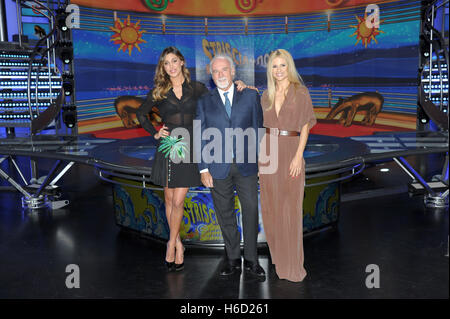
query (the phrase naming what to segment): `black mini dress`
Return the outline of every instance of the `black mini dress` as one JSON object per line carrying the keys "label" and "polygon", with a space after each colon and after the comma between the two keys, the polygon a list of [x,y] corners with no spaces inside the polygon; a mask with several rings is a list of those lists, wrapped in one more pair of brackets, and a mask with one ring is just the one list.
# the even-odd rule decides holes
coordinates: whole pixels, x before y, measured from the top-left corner
{"label": "black mini dress", "polygon": [[[194,81],[189,83],[185,80],[182,86],[182,95],[181,100],[177,98],[172,89],[169,90],[166,98],[155,102],[152,96],[152,91],[149,92],[145,101],[137,111],[137,117],[142,127],[152,135],[158,133],[147,116],[155,105],[158,109],[162,121],[168,128],[169,132],[177,128],[185,128],[189,133],[190,139],[190,143],[184,140],[189,146],[186,153],[186,157],[184,161],[173,161],[163,153],[157,150],[155,155],[150,178],[153,184],[171,188],[182,187],[194,187],[202,185],[197,164],[193,162],[193,120],[196,114],[197,101],[202,95],[208,91],[204,84]],[[158,140],[158,149],[162,139]]]}

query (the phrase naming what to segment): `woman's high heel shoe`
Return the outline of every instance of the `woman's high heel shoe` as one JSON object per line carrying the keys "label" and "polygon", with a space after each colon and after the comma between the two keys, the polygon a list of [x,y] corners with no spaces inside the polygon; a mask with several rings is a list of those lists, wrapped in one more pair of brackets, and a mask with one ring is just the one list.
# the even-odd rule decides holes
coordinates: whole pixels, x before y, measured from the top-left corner
{"label": "woman's high heel shoe", "polygon": [[[184,256],[183,257],[183,262],[180,264],[174,263],[174,267],[175,271],[180,271],[184,269]],[[185,249],[184,245],[183,247],[182,245],[183,249],[182,247],[183,255],[184,255]]]}
{"label": "woman's high heel shoe", "polygon": [[[171,262],[167,261],[167,259],[165,259],[165,264],[168,270],[171,271],[175,270],[175,260]],[[167,251],[168,249],[169,244],[167,242]],[[167,252],[166,255],[167,257]]]}
{"label": "woman's high heel shoe", "polygon": [[165,264],[168,270],[171,271],[176,269],[175,264],[176,266],[175,262],[171,262],[165,261]]}
{"label": "woman's high heel shoe", "polygon": [[175,264],[175,271],[180,271],[184,269],[184,262],[180,264]]}

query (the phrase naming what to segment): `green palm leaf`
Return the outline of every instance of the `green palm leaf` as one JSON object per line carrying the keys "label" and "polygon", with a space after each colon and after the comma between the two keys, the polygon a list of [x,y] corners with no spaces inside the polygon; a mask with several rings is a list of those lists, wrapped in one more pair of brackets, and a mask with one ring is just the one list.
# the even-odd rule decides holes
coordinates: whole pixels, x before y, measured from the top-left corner
{"label": "green palm leaf", "polygon": [[162,138],[160,145],[157,150],[160,151],[164,154],[166,159],[169,156],[171,160],[173,160],[177,157],[184,159],[187,151],[186,143],[181,141],[185,138],[181,137],[182,138],[176,138],[171,136],[167,136],[167,137]]}

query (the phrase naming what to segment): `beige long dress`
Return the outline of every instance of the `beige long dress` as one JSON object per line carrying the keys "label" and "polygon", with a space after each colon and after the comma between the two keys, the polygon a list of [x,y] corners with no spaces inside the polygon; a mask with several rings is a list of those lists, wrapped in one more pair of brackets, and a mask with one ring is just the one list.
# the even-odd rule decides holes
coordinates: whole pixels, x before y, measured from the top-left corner
{"label": "beige long dress", "polygon": [[[293,178],[289,175],[289,167],[299,145],[299,136],[274,136],[278,143],[278,150],[273,159],[263,164],[263,157],[264,145],[261,145],[261,151],[259,161],[260,174],[259,172],[261,206],[264,229],[272,260],[279,278],[295,282],[302,281],[307,274],[304,265],[303,240],[303,204],[305,177],[305,164],[303,160],[303,168],[300,176]],[[315,125],[316,121],[310,96],[306,87],[290,84],[286,97],[277,117],[274,105],[270,110],[266,110],[269,105],[267,91],[263,93],[261,103],[263,108],[264,126],[270,128],[277,128],[281,130],[299,131],[308,122],[310,128]],[[270,140],[267,132],[260,143],[266,144],[266,155],[275,150],[274,146],[270,149]],[[278,165],[275,172],[267,174],[268,165]]]}

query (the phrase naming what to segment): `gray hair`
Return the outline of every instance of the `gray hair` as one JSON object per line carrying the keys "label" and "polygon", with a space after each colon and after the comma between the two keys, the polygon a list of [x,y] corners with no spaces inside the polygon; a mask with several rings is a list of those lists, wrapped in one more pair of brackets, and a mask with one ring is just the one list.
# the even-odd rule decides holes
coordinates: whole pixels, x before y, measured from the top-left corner
{"label": "gray hair", "polygon": [[211,74],[212,74],[212,64],[216,61],[214,60],[221,59],[225,59],[230,63],[231,69],[235,69],[235,65],[232,58],[229,55],[221,53],[216,55],[211,59],[209,66]]}

